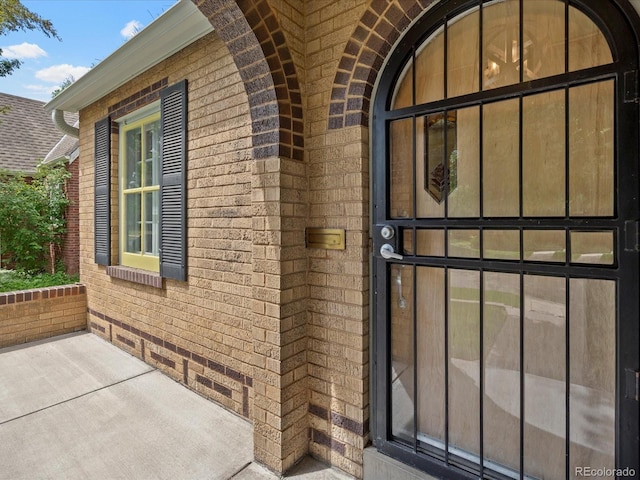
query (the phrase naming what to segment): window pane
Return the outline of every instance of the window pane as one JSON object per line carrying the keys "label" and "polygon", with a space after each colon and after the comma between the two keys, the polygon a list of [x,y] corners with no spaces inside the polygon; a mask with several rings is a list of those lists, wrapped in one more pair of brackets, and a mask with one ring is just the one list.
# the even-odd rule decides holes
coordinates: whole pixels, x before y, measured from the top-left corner
{"label": "window pane", "polygon": [[455,135],[453,139],[454,143],[447,138],[447,143],[452,146],[448,152],[448,168],[449,184],[448,217],[478,217],[480,213],[479,172],[480,149],[479,114],[479,107],[464,108],[457,111],[455,127],[448,130],[448,136]]}
{"label": "window pane", "polygon": [[507,0],[490,4],[484,4],[483,13],[483,89],[489,89],[518,83],[520,74],[520,51],[519,47],[520,37],[519,0]]}
{"label": "window pane", "polygon": [[453,454],[459,449],[476,454],[480,452],[479,418],[478,407],[480,403],[479,383],[480,371],[480,302],[480,274],[476,271],[450,269],[449,273],[448,326],[449,382],[449,434],[450,450]]}
{"label": "window pane", "polygon": [[431,267],[416,267],[417,280],[416,291],[417,327],[417,362],[418,370],[417,374],[418,390],[417,394],[418,408],[418,424],[419,438],[424,449],[436,445],[441,449],[445,438],[445,352],[445,280],[444,269]]}
{"label": "window pane", "polygon": [[396,84],[391,103],[391,109],[397,109],[413,105],[413,61],[411,58],[402,71],[399,79]]}
{"label": "window pane", "polygon": [[563,90],[524,97],[523,104],[523,213],[526,216],[565,216],[565,96]]}
{"label": "window pane", "polygon": [[483,257],[487,259],[519,260],[520,256],[520,235],[519,230],[491,230],[485,229],[483,232]]}
{"label": "window pane", "polygon": [[577,478],[573,475],[578,466],[596,466],[606,469],[615,467],[615,423],[616,341],[615,337],[616,301],[616,286],[614,281],[587,279],[570,279],[570,438],[571,479]]}
{"label": "window pane", "polygon": [[614,211],[614,99],[613,80],[573,88],[569,89],[569,113],[571,118],[569,122],[569,200],[570,216],[612,216]]}
{"label": "window pane", "polygon": [[524,328],[523,332],[524,344],[524,473],[534,478],[560,479],[565,477],[566,409],[566,294],[565,279],[556,277],[524,275]]}
{"label": "window pane", "polygon": [[418,48],[416,55],[416,103],[420,104],[429,102],[439,100],[444,98],[444,39],[443,28],[441,27],[426,41]]}
{"label": "window pane", "polygon": [[553,262],[564,263],[566,258],[566,235],[564,230],[525,230],[523,233],[523,242],[524,260],[532,261]]}
{"label": "window pane", "polygon": [[551,76],[565,72],[565,8],[564,1],[554,0],[536,0],[524,2],[523,12],[524,20],[524,38],[523,69],[525,81]]}
{"label": "window pane", "polygon": [[157,121],[145,126],[145,186],[159,185],[160,132],[160,122]]}
{"label": "window pane", "polygon": [[133,193],[131,194],[125,194],[125,239],[125,251],[131,253],[141,253],[141,220],[142,216],[141,207],[141,194],[137,193]]}
{"label": "window pane", "polygon": [[575,231],[570,233],[571,249],[571,262],[576,263],[599,264],[612,265],[614,262],[614,237],[612,231],[594,232],[583,232]]}
{"label": "window pane", "polygon": [[413,170],[413,120],[410,118],[392,122],[390,126],[391,186],[391,218],[404,218],[413,217],[413,189],[414,179],[412,174]]}
{"label": "window pane", "polygon": [[517,99],[487,104],[483,108],[483,153],[482,157],[483,167],[483,215],[489,217],[519,217],[520,192],[519,163],[519,103]]}
{"label": "window pane", "polygon": [[126,167],[126,175],[124,188],[127,189],[137,188],[141,186],[142,147],[141,142],[142,141],[140,128],[136,128],[126,132],[126,159],[125,163]]}
{"label": "window pane", "polygon": [[144,234],[145,238],[145,253],[158,256],[159,240],[159,191],[145,192],[145,216],[144,220],[145,224]]}
{"label": "window pane", "polygon": [[484,293],[483,316],[483,369],[484,379],[483,426],[483,438],[485,465],[490,469],[494,463],[519,472],[520,443],[520,274],[485,272],[483,276]]}
{"label": "window pane", "polygon": [[611,52],[607,42],[599,28],[584,14],[574,7],[569,7],[569,70],[573,71],[585,68],[612,63],[613,61]]}
{"label": "window pane", "polygon": [[477,8],[466,12],[448,24],[447,41],[448,56],[447,61],[447,97],[453,97],[479,91],[479,73],[479,13]]}
{"label": "window pane", "polygon": [[454,230],[450,229],[448,232],[448,256],[455,257],[479,258],[479,230],[475,229],[463,230]]}
{"label": "window pane", "polygon": [[414,435],[414,367],[413,288],[413,268],[395,265],[390,268],[391,310],[391,377],[390,381],[392,386],[392,431],[393,435],[411,442]]}

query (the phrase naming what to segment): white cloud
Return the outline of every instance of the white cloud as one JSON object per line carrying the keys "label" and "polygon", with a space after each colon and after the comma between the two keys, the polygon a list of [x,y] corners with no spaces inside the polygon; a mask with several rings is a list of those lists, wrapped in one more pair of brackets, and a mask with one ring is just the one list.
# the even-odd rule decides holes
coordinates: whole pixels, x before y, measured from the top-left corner
{"label": "white cloud", "polygon": [[121,29],[120,33],[124,38],[128,40],[137,34],[141,29],[142,31],[143,26],[138,20],[133,20],[129,22]]}
{"label": "white cloud", "polygon": [[77,66],[66,64],[59,64],[61,65],[56,65],[40,70],[35,73],[35,77],[40,80],[52,83],[61,84],[66,78],[72,77],[77,80],[91,69],[89,67]]}
{"label": "white cloud", "polygon": [[6,47],[2,47],[2,56],[9,58],[21,59],[32,58],[36,58],[40,57],[47,56],[46,52],[36,44],[34,44],[25,42],[18,45],[14,45]]}

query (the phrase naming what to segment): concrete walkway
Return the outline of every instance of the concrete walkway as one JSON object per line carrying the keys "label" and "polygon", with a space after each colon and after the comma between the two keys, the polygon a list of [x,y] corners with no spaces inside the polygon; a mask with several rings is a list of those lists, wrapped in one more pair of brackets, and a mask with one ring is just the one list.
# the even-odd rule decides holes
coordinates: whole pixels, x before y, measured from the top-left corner
{"label": "concrete walkway", "polygon": [[[164,479],[275,480],[277,476],[253,462],[252,428],[248,422],[198,395],[141,361],[92,334],[81,333],[0,350],[0,480],[33,479],[123,479],[132,480]],[[309,458],[297,466],[286,478],[304,480],[346,480],[352,478]]]}

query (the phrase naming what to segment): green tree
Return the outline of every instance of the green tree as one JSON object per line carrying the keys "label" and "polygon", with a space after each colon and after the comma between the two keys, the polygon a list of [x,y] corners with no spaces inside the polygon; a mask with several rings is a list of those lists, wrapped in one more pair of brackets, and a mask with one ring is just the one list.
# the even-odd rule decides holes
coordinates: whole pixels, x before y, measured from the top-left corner
{"label": "green tree", "polygon": [[[0,36],[6,35],[9,32],[32,30],[39,30],[48,37],[52,37],[61,40],[51,22],[26,8],[19,0],[0,0]],[[0,77],[4,77],[10,74],[22,64],[19,60],[2,58],[2,51],[0,48]]]}
{"label": "green tree", "polygon": [[61,245],[66,228],[65,210],[69,203],[66,194],[66,182],[71,175],[62,164],[40,166],[32,181],[28,182],[22,177],[6,173],[0,174],[0,248],[0,256],[5,264],[20,271],[37,272],[48,270],[55,271],[55,250]]}

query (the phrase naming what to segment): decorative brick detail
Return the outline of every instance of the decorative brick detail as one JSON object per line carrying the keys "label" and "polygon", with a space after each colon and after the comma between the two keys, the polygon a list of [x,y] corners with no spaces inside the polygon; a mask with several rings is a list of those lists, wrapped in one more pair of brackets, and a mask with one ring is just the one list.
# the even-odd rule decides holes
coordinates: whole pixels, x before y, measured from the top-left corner
{"label": "decorative brick detail", "polygon": [[113,120],[121,117],[155,101],[160,99],[160,91],[168,85],[168,78],[164,78],[121,100],[108,108],[109,114]]}
{"label": "decorative brick detail", "polygon": [[311,428],[311,441],[331,449],[344,456],[346,448],[345,444],[331,437],[325,433],[314,428]]}
{"label": "decorative brick detail", "polygon": [[331,130],[357,125],[368,126],[370,102],[375,81],[387,55],[404,30],[431,4],[438,0],[402,0],[398,2],[389,2],[385,0],[373,0],[361,18],[346,46],[335,76],[331,96],[332,102],[329,108],[328,127]]}
{"label": "decorative brick detail", "polygon": [[151,286],[155,288],[163,288],[163,278],[158,274],[127,267],[117,266],[107,266],[106,271],[107,275],[116,278],[139,284]]}
{"label": "decorative brick detail", "polygon": [[302,98],[295,66],[281,27],[267,0],[193,0],[214,27],[218,35],[226,44],[234,60],[244,84],[248,96],[252,123],[253,154],[255,159],[279,156],[302,161],[304,152],[304,131]]}
{"label": "decorative brick detail", "polygon": [[[192,360],[196,363],[226,377],[231,380],[236,382],[243,386],[252,387],[253,383],[253,379],[249,376],[241,373],[233,369],[181,347],[177,347],[174,343],[168,341],[131,326],[126,323],[99,312],[91,308],[86,308],[89,314],[114,326],[122,329],[153,344],[177,354],[187,360]],[[150,352],[151,358],[160,363],[171,368],[176,369],[176,362],[152,351]],[[220,384],[218,388],[210,387],[219,393],[231,398],[231,390]],[[116,339],[121,342],[135,349],[135,343],[116,333]],[[91,327],[105,334],[106,329],[95,322],[90,322]],[[248,406],[248,400],[242,400],[246,402]]]}

